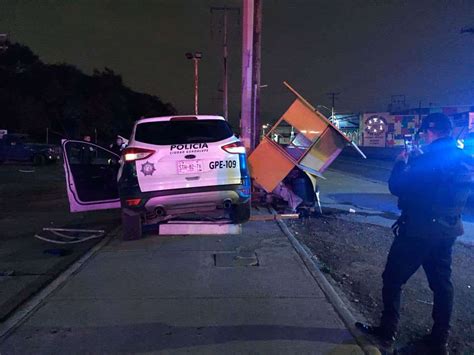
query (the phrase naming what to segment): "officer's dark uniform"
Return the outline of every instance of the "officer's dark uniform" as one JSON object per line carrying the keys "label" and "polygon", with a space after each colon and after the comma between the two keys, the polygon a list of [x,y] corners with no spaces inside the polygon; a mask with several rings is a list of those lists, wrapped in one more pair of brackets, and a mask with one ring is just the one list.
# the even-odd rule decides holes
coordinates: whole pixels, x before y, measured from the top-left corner
{"label": "officer's dark uniform", "polygon": [[390,250],[383,275],[383,288],[382,292],[384,308],[379,326],[372,326],[358,322],[354,325],[363,332],[377,337],[379,344],[391,352],[398,326],[400,305],[401,288],[416,271],[422,265],[434,295],[433,318],[434,322],[431,335],[426,340],[432,354],[448,354],[447,346],[453,302],[453,287],[451,281],[451,264],[452,248],[456,238],[464,233],[461,215],[473,184],[473,158],[456,147],[456,141],[448,136],[451,129],[451,123],[445,115],[438,113],[424,117],[420,130],[433,134],[428,138],[443,137],[434,141],[428,146],[423,148],[424,153],[410,156],[407,163],[400,161],[395,164],[389,182],[390,191],[399,198],[398,203],[401,210],[401,216],[394,225],[395,238]]}
{"label": "officer's dark uniform", "polygon": [[383,276],[383,289],[382,293],[384,308],[380,325],[385,334],[395,334],[398,326],[400,304],[401,288],[421,265],[424,269],[434,296],[432,337],[441,343],[446,343],[448,338],[453,302],[453,287],[451,281],[451,263],[452,248],[456,238],[464,233],[461,214],[470,192],[472,175],[472,166],[470,158],[461,150],[457,148],[455,140],[448,136],[437,140],[424,148],[424,154],[408,158],[408,162],[400,161],[395,164],[389,182],[390,191],[399,198],[400,217],[394,226],[395,238],[390,250]]}
{"label": "officer's dark uniform", "polygon": [[395,226],[396,237],[392,245],[383,276],[383,294],[384,308],[381,325],[389,331],[396,332],[399,316],[401,288],[419,267],[423,266],[434,295],[433,319],[434,323],[432,334],[447,340],[453,300],[453,288],[451,282],[451,261],[452,247],[456,237],[464,233],[461,215],[470,190],[470,173],[466,157],[456,146],[453,138],[441,138],[429,145],[424,154],[410,159],[407,164],[398,161],[393,170],[389,182],[390,191],[399,198],[399,207],[402,213]]}

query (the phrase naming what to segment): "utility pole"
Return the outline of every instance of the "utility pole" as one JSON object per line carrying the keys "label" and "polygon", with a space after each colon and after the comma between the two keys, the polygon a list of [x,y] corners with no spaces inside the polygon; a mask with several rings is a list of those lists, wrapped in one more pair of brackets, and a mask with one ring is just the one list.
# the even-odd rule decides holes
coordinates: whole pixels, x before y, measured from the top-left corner
{"label": "utility pole", "polygon": [[228,57],[227,36],[227,12],[228,11],[224,10],[224,29],[223,50],[224,50],[223,55],[223,113],[226,120],[228,119],[228,85],[227,62]]}
{"label": "utility pole", "polygon": [[261,54],[262,4],[263,0],[243,0],[243,13],[242,30],[243,34],[242,51],[242,95],[241,118],[241,133],[242,141],[248,152],[251,153],[259,141],[261,125],[260,124],[260,87],[261,89],[260,80]]}
{"label": "utility pole", "polygon": [[252,125],[253,121],[252,116],[252,103],[253,89],[252,85],[253,81],[253,39],[254,17],[254,0],[243,0],[242,43],[242,87],[241,110],[241,120],[240,124],[241,130],[241,139],[248,152],[250,153],[252,149]]}
{"label": "utility pole", "polygon": [[211,14],[214,12],[218,12],[223,11],[223,72],[223,79],[222,83],[223,87],[222,89],[223,93],[223,115],[226,120],[228,119],[228,53],[228,12],[236,12],[240,15],[240,8],[234,7],[229,7],[226,6],[222,7],[211,7]]}
{"label": "utility pole", "polygon": [[198,60],[197,58],[193,58],[194,66],[194,81],[195,105],[195,114],[198,115],[198,105],[199,87],[199,75],[198,64]]}
{"label": "utility pole", "polygon": [[331,121],[334,120],[335,116],[335,102],[337,98],[340,94],[340,92],[330,92],[325,95],[329,96],[331,99],[332,104],[331,107]]}
{"label": "utility pole", "polygon": [[189,52],[188,51],[185,55],[187,59],[193,60],[194,66],[194,111],[195,115],[198,115],[198,106],[199,86],[199,73],[198,66],[199,62],[202,58],[202,53],[200,52],[196,52],[193,54]]}
{"label": "utility pole", "polygon": [[254,150],[259,141],[261,129],[260,110],[261,73],[261,42],[262,20],[262,4],[263,0],[254,0],[254,9],[253,48],[253,116],[251,150]]}

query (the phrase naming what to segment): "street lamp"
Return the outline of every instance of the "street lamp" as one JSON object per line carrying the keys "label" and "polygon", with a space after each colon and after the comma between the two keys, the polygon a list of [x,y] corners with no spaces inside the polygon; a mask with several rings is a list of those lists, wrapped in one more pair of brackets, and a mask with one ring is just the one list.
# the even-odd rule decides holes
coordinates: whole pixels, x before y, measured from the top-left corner
{"label": "street lamp", "polygon": [[194,99],[195,103],[194,107],[195,115],[198,115],[198,82],[199,78],[198,65],[200,59],[202,59],[202,52],[198,52],[192,53],[188,52],[186,53],[185,54],[186,58],[190,60],[193,60],[194,64]]}

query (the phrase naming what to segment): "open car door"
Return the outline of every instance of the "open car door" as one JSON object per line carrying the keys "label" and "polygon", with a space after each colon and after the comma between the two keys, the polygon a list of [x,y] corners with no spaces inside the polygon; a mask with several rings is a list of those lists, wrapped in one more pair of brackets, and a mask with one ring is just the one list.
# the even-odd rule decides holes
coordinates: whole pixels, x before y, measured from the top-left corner
{"label": "open car door", "polygon": [[118,191],[117,176],[119,168],[119,156],[111,151],[89,142],[69,140],[63,140],[62,145],[64,156],[64,167],[66,179],[66,186],[71,212],[77,212],[98,210],[120,208],[120,203]]}

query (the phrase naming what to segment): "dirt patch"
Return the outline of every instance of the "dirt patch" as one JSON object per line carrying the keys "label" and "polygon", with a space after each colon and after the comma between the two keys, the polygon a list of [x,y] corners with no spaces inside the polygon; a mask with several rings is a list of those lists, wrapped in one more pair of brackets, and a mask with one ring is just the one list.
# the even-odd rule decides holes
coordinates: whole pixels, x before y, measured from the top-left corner
{"label": "dirt patch", "polygon": [[[381,301],[382,273],[393,237],[392,230],[384,227],[339,219],[336,214],[329,214],[319,218],[291,221],[287,222],[299,240],[303,242],[320,260],[322,271],[330,275],[335,284],[351,303],[352,307],[360,312],[372,322],[377,323],[382,309]],[[455,354],[474,354],[474,247],[456,243],[453,255],[453,282],[455,289],[455,303],[452,321],[452,335],[450,341],[451,352]],[[429,288],[424,272],[421,268],[409,281],[405,287],[402,299],[400,334],[397,342],[400,347],[417,340],[431,329],[432,292]]]}

